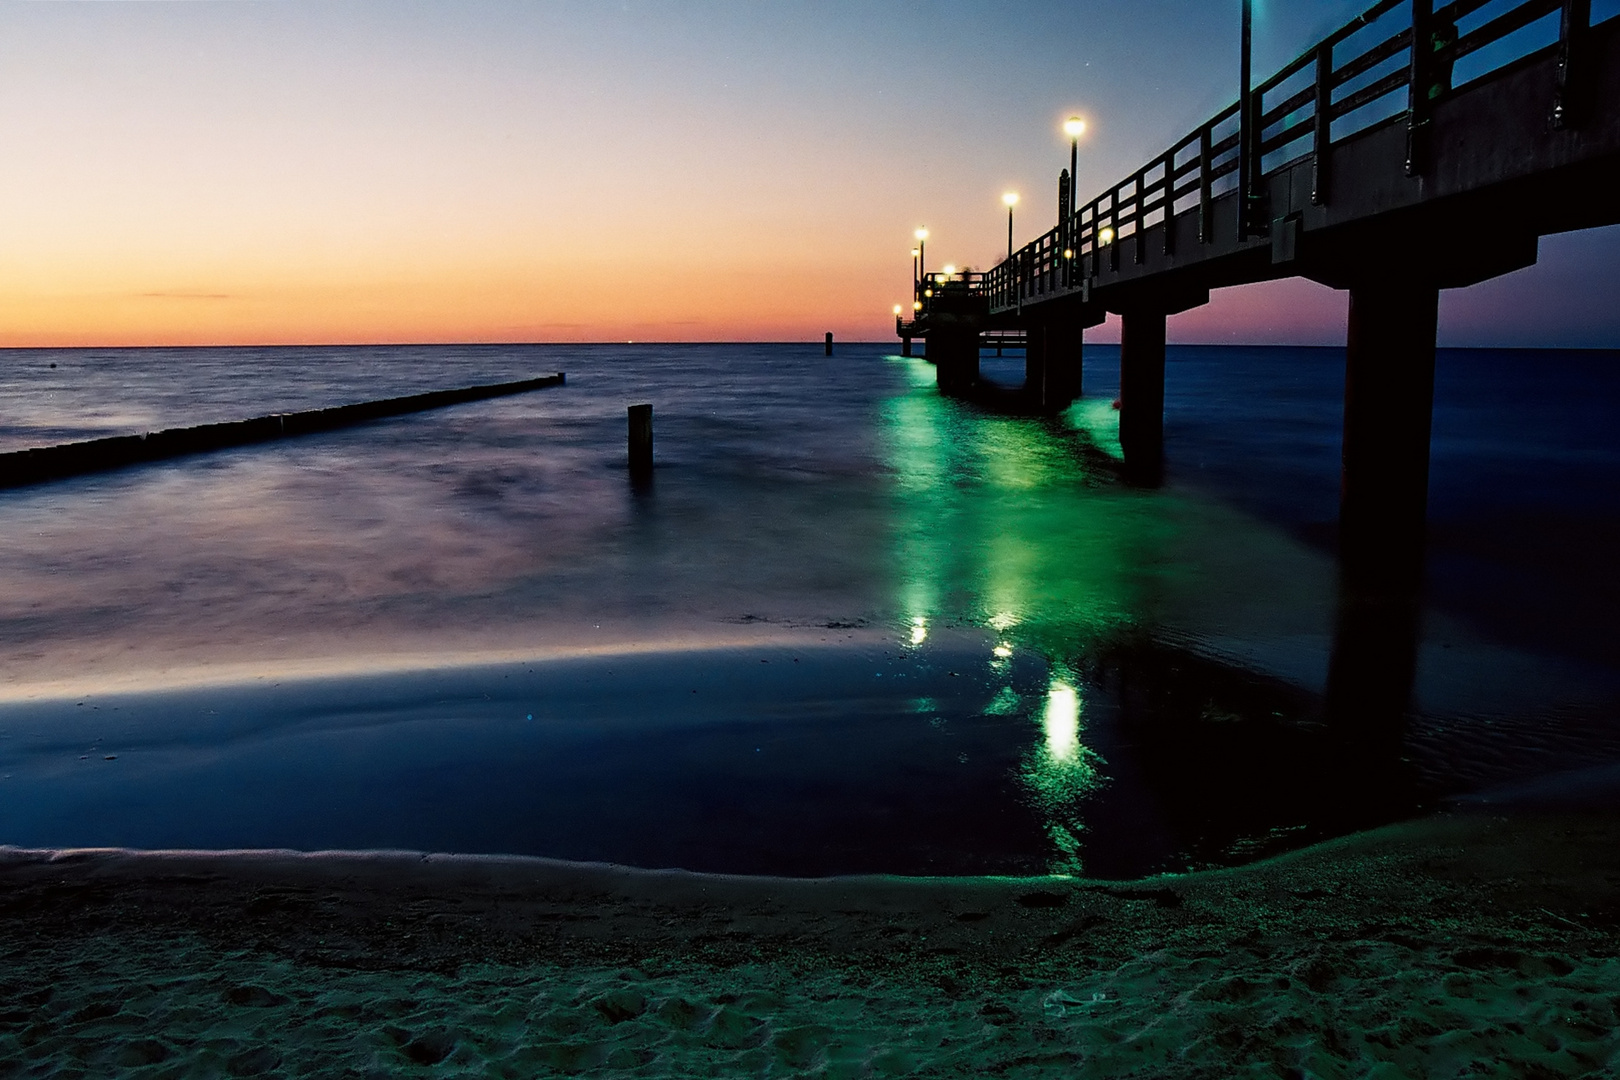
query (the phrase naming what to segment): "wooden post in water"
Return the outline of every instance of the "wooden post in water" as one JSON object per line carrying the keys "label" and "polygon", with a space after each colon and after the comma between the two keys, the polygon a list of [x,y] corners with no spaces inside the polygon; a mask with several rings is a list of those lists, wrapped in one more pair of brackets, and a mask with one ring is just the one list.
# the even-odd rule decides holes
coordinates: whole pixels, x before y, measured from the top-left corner
{"label": "wooden post in water", "polygon": [[653,468],[653,433],[651,404],[636,404],[628,406],[628,433],[629,465],[632,475],[644,477],[651,473]]}
{"label": "wooden post in water", "polygon": [[825,335],[824,355],[829,357],[833,355],[833,343],[834,339],[832,331],[828,331]]}
{"label": "wooden post in water", "polygon": [[1126,472],[1135,482],[1156,486],[1162,475],[1166,318],[1163,311],[1147,308],[1122,312],[1121,325],[1121,351],[1119,440],[1124,454]]}

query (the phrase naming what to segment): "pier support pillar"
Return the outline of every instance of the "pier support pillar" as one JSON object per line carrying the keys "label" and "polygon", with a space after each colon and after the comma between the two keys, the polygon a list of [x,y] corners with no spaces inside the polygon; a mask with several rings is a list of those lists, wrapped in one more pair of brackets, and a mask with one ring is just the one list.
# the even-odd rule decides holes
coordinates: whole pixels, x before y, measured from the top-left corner
{"label": "pier support pillar", "polygon": [[1379,281],[1350,287],[1340,506],[1340,575],[1338,615],[1327,686],[1327,718],[1371,748],[1399,740],[1414,683],[1421,628],[1421,605],[1438,297],[1437,285],[1404,281]]}
{"label": "pier support pillar", "polygon": [[1055,368],[1058,373],[1058,384],[1065,408],[1083,394],[1083,366],[1084,324],[1074,321],[1054,324],[1055,336],[1051,344],[1051,353],[1056,359]]}
{"label": "pier support pillar", "polygon": [[901,355],[905,357],[910,357],[913,355],[912,344],[912,339],[909,335],[902,337],[902,351]]}
{"label": "pier support pillar", "polygon": [[1162,478],[1163,454],[1163,416],[1166,336],[1166,314],[1154,309],[1127,310],[1122,314],[1119,435],[1127,475],[1138,483],[1157,484]]}
{"label": "pier support pillar", "polygon": [[1041,323],[1032,323],[1025,326],[1025,347],[1024,380],[1022,390],[1027,406],[1031,411],[1042,412],[1048,385],[1048,372],[1046,340],[1047,325]]}
{"label": "pier support pillar", "polygon": [[[1379,237],[1358,236],[1344,248],[1319,250],[1302,272],[1315,280],[1349,292],[1339,531],[1340,560],[1339,609],[1327,685],[1327,715],[1347,733],[1346,748],[1385,745],[1393,755],[1409,708],[1421,634],[1421,608],[1439,290],[1462,288],[1536,263],[1538,243],[1535,235],[1463,228]],[[1408,253],[1403,265],[1392,265],[1387,254],[1394,248]]]}
{"label": "pier support pillar", "polygon": [[1133,482],[1152,486],[1161,482],[1163,469],[1163,419],[1167,317],[1209,302],[1209,289],[1183,286],[1159,289],[1131,298],[1118,308],[1109,308],[1121,316],[1121,348],[1119,437],[1124,457],[1125,477]]}
{"label": "pier support pillar", "polygon": [[1346,585],[1358,593],[1412,593],[1421,585],[1435,360],[1438,286],[1384,281],[1350,289],[1340,504],[1341,561]]}
{"label": "pier support pillar", "polygon": [[1407,596],[1356,594],[1341,583],[1326,687],[1324,720],[1342,737],[1347,751],[1380,759],[1391,756],[1400,743],[1415,681],[1421,629],[1420,596],[1415,593]]}
{"label": "pier support pillar", "polygon": [[927,345],[930,359],[935,363],[937,384],[942,392],[952,395],[969,394],[979,381],[979,330],[976,325],[962,324],[943,326],[930,332]]}
{"label": "pier support pillar", "polygon": [[1032,409],[1046,415],[1056,415],[1070,406],[1081,391],[1081,356],[1084,329],[1082,323],[1071,321],[1050,321],[1030,324],[1027,329],[1025,376],[1025,394]]}

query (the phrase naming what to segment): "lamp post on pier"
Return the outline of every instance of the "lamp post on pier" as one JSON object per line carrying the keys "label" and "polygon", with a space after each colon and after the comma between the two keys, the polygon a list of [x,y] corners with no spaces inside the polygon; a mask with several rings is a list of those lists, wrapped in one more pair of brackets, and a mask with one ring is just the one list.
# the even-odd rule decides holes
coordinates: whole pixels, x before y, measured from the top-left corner
{"label": "lamp post on pier", "polygon": [[920,248],[915,247],[911,249],[911,255],[913,259],[913,271],[914,295],[921,281],[919,264],[920,252]]}
{"label": "lamp post on pier", "polygon": [[1003,200],[1008,210],[1008,227],[1007,258],[1010,264],[1013,256],[1013,210],[1019,200],[1018,193],[1008,192],[1003,195]]}
{"label": "lamp post on pier", "polygon": [[1072,263],[1075,256],[1076,232],[1073,219],[1077,208],[1076,186],[1077,180],[1078,139],[1086,130],[1086,122],[1080,116],[1071,116],[1063,125],[1063,132],[1070,137],[1071,145],[1071,160],[1065,188],[1060,194],[1060,234],[1064,251],[1063,281],[1066,286],[1073,285]]}
{"label": "lamp post on pier", "polygon": [[[1086,131],[1086,122],[1078,116],[1072,116],[1063,124],[1063,130],[1071,139],[1071,154],[1070,171],[1071,185],[1077,182],[1077,169],[1078,139]],[[1071,188],[1071,206],[1073,192]]]}
{"label": "lamp post on pier", "polygon": [[928,229],[920,228],[914,231],[914,238],[918,241],[917,254],[917,279],[920,284],[926,275],[925,243],[928,236]]}

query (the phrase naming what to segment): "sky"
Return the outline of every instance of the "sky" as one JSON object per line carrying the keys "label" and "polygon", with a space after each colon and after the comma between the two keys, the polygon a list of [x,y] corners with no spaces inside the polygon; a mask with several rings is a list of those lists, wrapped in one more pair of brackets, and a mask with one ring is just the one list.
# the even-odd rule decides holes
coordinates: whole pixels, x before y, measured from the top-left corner
{"label": "sky", "polygon": [[[912,229],[929,227],[929,264],[989,265],[1005,247],[1004,190],[1024,194],[1015,223],[1020,243],[1049,228],[1068,145],[1058,126],[1072,112],[1088,118],[1077,183],[1083,200],[1132,171],[1236,97],[1239,0],[1073,0],[1060,4],[935,0],[0,0],[0,346],[380,342],[735,340],[891,339],[892,305],[909,299]],[[1538,266],[1442,299],[1442,344],[1620,347],[1620,228],[1543,239]],[[1338,344],[1344,337],[1345,295],[1304,281],[1229,289],[1170,323],[1173,341]],[[1366,0],[1259,0],[1255,69],[1266,74],[1363,7]]]}

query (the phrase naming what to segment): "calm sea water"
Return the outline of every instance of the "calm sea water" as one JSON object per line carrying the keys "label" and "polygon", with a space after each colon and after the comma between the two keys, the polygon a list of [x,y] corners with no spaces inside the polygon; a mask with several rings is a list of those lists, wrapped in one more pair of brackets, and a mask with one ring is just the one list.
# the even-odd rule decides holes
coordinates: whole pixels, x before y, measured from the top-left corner
{"label": "calm sea water", "polygon": [[[931,367],[872,346],[703,346],[475,347],[9,351],[0,355],[0,451],[566,370],[568,386],[320,435],[0,493],[0,843],[39,845],[382,847],[533,854],[740,872],[1081,872],[1113,876],[1232,862],[1418,812],[1456,794],[1620,763],[1620,434],[1620,364],[1612,353],[1443,351],[1438,366],[1428,585],[1410,715],[1326,724],[1322,702],[1337,615],[1333,539],[1343,351],[1324,349],[1172,348],[1166,402],[1167,484],[1151,491],[1124,484],[1117,469],[1115,349],[1088,348],[1085,398],[1055,422],[992,416],[936,395]],[[624,464],[625,405],[653,402],[659,467],[651,485],[632,485]],[[985,361],[991,377],[1015,378],[1017,361]]]}

